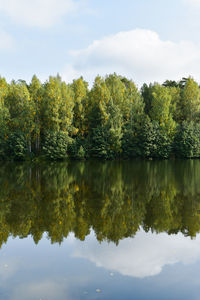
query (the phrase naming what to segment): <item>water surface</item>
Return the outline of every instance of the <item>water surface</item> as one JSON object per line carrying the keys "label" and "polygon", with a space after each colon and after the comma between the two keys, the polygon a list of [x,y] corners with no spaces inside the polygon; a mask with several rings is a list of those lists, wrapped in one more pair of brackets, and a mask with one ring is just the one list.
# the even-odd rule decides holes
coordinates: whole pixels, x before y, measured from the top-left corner
{"label": "water surface", "polygon": [[200,264],[200,160],[150,161],[140,161],[135,160],[122,162],[98,162],[44,163],[37,165],[9,163],[0,165],[0,299],[10,300],[99,299],[199,299],[200,279],[199,280]]}

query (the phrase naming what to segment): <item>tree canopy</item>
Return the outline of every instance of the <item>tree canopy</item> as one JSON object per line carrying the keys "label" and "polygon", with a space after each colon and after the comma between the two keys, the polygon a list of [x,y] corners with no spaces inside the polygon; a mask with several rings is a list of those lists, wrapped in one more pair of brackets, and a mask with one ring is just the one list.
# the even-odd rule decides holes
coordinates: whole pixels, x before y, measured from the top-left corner
{"label": "tree canopy", "polygon": [[166,80],[163,84],[154,83],[146,84],[139,90],[133,81],[114,73],[105,77],[97,76],[92,87],[81,77],[68,84],[59,76],[50,76],[47,81],[42,84],[35,74],[28,85],[24,80],[13,81],[8,84],[4,78],[0,77],[0,159],[13,160],[25,160],[29,158],[41,157],[52,160],[62,160],[68,158],[83,159],[94,157],[101,159],[108,159],[130,157],[167,158],[176,156],[185,157],[200,157],[200,89],[198,84],[192,77],[184,78],[179,81]]}

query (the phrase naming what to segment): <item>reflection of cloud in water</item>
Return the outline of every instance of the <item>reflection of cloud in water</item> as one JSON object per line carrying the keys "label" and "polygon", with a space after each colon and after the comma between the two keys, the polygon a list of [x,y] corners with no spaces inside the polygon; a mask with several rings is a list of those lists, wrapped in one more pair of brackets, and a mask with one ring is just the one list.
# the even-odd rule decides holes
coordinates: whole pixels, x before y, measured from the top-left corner
{"label": "reflection of cloud in water", "polygon": [[184,237],[182,234],[172,235],[168,235],[165,233],[157,234],[145,233],[144,231],[140,231],[135,238],[128,238],[120,242],[118,246],[112,243],[108,244],[105,242],[99,244],[93,235],[88,237],[84,244],[81,244],[78,240],[74,240],[74,244],[75,248],[73,256],[78,257],[85,258],[93,262],[98,266],[121,273],[121,274],[141,278],[148,276],[152,276],[160,273],[165,265],[173,264],[179,262],[186,264],[192,263],[193,262],[200,258],[200,240],[192,240],[188,237]]}
{"label": "reflection of cloud in water", "polygon": [[14,275],[15,275],[19,268],[19,266],[20,262],[18,258],[8,258],[4,257],[0,259],[0,280],[1,282],[6,280],[10,278]]}
{"label": "reflection of cloud in water", "polygon": [[28,300],[43,299],[53,300],[64,299],[68,300],[70,299],[66,293],[67,289],[66,284],[62,283],[57,283],[53,281],[45,281],[41,282],[34,282],[22,285],[14,289],[12,297],[13,300],[25,300],[30,299]]}

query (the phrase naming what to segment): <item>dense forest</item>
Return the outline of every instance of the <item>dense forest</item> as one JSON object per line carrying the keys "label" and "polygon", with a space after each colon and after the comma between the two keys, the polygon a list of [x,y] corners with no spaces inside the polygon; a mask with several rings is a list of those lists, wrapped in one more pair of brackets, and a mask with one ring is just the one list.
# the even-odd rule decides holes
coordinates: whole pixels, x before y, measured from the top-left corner
{"label": "dense forest", "polygon": [[58,74],[55,78],[51,76],[43,85],[35,75],[29,84],[22,80],[14,81],[7,83],[4,77],[0,79],[0,160],[18,160],[33,159],[39,157],[52,160],[62,160],[68,158],[81,159],[94,158],[107,159],[136,157],[149,158],[158,158],[181,157],[187,158],[200,157],[200,86],[191,77],[185,78],[177,82],[168,80],[162,84],[154,83],[149,85],[145,84],[139,90],[133,81],[121,76],[114,74],[103,77],[97,76],[91,89],[89,89],[88,84],[82,77],[75,80],[70,84],[66,84]]}
{"label": "dense forest", "polygon": [[171,234],[181,233],[186,236],[193,238],[200,232],[200,160],[152,161],[108,161],[104,162],[93,160],[83,162],[41,162],[37,164],[4,162],[0,167],[0,249],[10,236],[24,238],[30,235],[37,244],[46,232],[52,243],[61,243],[72,231],[77,239],[83,240],[93,231],[98,241],[105,241],[117,243],[124,238],[133,237],[141,229],[157,233],[164,232]]}

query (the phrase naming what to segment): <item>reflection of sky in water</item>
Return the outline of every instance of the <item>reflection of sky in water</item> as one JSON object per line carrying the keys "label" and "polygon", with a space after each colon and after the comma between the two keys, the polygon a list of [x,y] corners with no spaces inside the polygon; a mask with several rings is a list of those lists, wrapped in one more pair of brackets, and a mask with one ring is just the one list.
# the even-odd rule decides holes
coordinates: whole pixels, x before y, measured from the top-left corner
{"label": "reflection of sky in water", "polygon": [[49,240],[43,238],[38,245],[34,244],[31,238],[23,239],[10,239],[2,248],[0,252],[0,299],[11,300],[41,300],[101,299],[195,299],[199,299],[200,281],[199,277],[200,263],[200,241],[198,236],[194,241],[179,234],[170,236],[164,233],[157,235],[140,231],[134,239],[128,238],[121,241],[117,247],[112,243],[98,243],[93,233],[83,242],[75,239],[72,235],[60,245],[55,244],[51,245]]}

